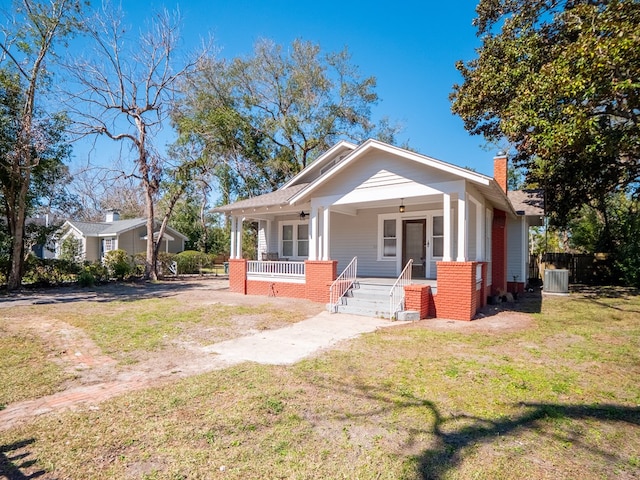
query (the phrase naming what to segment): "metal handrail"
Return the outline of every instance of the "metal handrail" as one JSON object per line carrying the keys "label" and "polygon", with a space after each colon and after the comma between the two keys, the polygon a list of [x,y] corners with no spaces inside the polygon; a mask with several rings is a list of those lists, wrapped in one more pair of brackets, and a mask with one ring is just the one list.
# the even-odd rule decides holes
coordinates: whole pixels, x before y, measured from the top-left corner
{"label": "metal handrail", "polygon": [[391,288],[389,295],[390,297],[390,320],[396,319],[397,312],[402,310],[404,306],[405,293],[404,286],[411,284],[412,278],[412,269],[413,259],[409,259],[401,273]]}
{"label": "metal handrail", "polygon": [[337,278],[330,287],[330,294],[329,311],[333,313],[337,312],[337,306],[343,296],[351,287],[356,280],[357,272],[357,257],[354,257],[349,264]]}

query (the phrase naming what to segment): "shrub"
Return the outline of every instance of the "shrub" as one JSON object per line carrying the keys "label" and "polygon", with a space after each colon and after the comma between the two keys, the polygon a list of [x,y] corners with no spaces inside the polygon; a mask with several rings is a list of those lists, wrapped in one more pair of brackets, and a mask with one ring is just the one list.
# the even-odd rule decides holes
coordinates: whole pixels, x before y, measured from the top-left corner
{"label": "shrub", "polygon": [[78,284],[83,287],[90,287],[95,286],[96,280],[91,271],[85,268],[78,274],[77,279]]}
{"label": "shrub", "polygon": [[165,252],[159,252],[157,260],[159,265],[158,268],[158,274],[162,276],[171,274],[170,269],[171,264],[176,260],[176,254]]}
{"label": "shrub", "polygon": [[132,274],[140,277],[144,275],[146,262],[146,252],[137,252],[133,257],[133,270]]}
{"label": "shrub", "polygon": [[133,263],[126,251],[120,249],[112,250],[106,253],[104,259],[104,265],[108,268],[110,276],[114,277],[119,280],[123,280],[131,275],[133,268]]}
{"label": "shrub", "polygon": [[200,273],[201,268],[210,266],[210,259],[208,255],[202,252],[194,251],[185,251],[174,256],[178,266],[178,273],[185,274],[189,274]]}
{"label": "shrub", "polygon": [[[175,254],[164,252],[159,252],[157,257],[158,269],[158,275],[160,276],[170,274],[169,266],[175,261]],[[146,252],[140,252],[134,255],[133,259],[134,267],[133,274],[139,276],[144,275],[146,262]]]}
{"label": "shrub", "polygon": [[76,275],[80,272],[81,268],[79,264],[73,261],[62,259],[41,259],[29,254],[25,262],[25,273],[23,277],[23,283],[29,284],[54,285],[75,280]]}
{"label": "shrub", "polygon": [[109,272],[106,266],[99,262],[85,262],[83,269],[81,273],[86,272],[93,277],[94,281],[98,283],[103,282],[107,282],[109,279]]}

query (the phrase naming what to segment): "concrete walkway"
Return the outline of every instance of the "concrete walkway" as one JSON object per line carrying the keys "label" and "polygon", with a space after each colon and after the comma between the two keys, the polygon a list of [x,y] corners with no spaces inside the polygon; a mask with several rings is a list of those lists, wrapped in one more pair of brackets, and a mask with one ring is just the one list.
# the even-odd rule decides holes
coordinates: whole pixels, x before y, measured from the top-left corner
{"label": "concrete walkway", "polygon": [[251,361],[264,364],[284,365],[294,363],[316,352],[330,347],[340,341],[356,337],[364,333],[374,331],[379,328],[387,327],[398,324],[383,319],[343,314],[333,315],[327,312],[322,312],[314,317],[277,330],[271,330],[219,343],[206,347],[207,351],[219,354],[221,358],[228,362],[238,363],[242,361]]}
{"label": "concrete walkway", "polygon": [[[203,356],[209,354],[209,361],[201,362],[197,365],[184,365],[173,367],[170,371],[158,372],[153,375],[143,372],[128,372],[118,376],[117,380],[72,388],[46,397],[14,403],[0,411],[0,429],[7,429],[21,422],[46,413],[85,406],[93,407],[100,402],[122,394],[150,387],[166,380],[218,370],[246,361],[276,365],[292,364],[304,358],[331,347],[337,343],[380,328],[389,327],[403,323],[374,318],[343,314],[332,315],[327,312],[323,312],[311,318],[277,330],[270,330],[207,346],[202,348]],[[182,375],[175,375],[178,370]]]}

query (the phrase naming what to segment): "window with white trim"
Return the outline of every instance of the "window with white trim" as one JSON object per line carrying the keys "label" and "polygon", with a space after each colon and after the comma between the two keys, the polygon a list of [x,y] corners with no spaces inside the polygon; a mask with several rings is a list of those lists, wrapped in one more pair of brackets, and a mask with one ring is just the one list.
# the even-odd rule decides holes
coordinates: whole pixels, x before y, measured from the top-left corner
{"label": "window with white trim", "polygon": [[432,253],[433,257],[443,257],[444,239],[444,233],[443,216],[432,216]]}
{"label": "window with white trim", "polygon": [[309,250],[309,226],[308,222],[296,221],[291,222],[281,222],[279,232],[280,256],[284,258],[307,258]]}
{"label": "window with white trim", "polygon": [[113,238],[108,238],[104,239],[104,251],[105,253],[111,251],[115,249],[115,239]]}
{"label": "window with white trim", "polygon": [[378,228],[378,260],[395,260],[398,253],[398,220],[395,216],[379,215]]}

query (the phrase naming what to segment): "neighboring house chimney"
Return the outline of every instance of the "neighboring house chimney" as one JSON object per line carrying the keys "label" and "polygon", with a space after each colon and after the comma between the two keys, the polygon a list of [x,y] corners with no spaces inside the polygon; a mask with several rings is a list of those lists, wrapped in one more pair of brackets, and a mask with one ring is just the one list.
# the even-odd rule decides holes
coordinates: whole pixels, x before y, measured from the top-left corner
{"label": "neighboring house chimney", "polygon": [[507,154],[501,150],[494,158],[494,179],[503,190],[506,194],[507,191],[508,179],[508,161]]}
{"label": "neighboring house chimney", "polygon": [[109,223],[120,220],[119,219],[119,212],[116,210],[108,210],[106,213],[106,217],[105,222]]}

